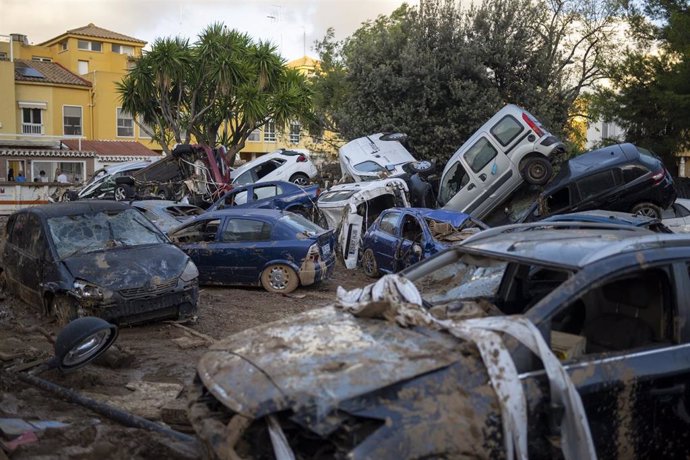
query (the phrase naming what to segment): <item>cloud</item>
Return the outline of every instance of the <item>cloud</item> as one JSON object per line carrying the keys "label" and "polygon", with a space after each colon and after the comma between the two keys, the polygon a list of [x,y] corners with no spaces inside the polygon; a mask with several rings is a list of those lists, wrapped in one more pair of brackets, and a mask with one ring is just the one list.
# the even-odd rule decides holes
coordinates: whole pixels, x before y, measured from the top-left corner
{"label": "cloud", "polygon": [[[275,44],[286,59],[294,59],[305,54],[316,55],[312,50],[314,41],[322,39],[329,27],[334,27],[338,40],[350,36],[364,21],[373,20],[380,14],[389,14],[403,2],[395,0],[253,0],[57,0],[0,0],[2,7],[0,18],[0,34],[19,33],[26,34],[32,43],[39,43],[59,35],[70,29],[81,27],[89,23],[152,43],[157,38],[169,36],[183,36],[193,41],[204,27],[216,21],[223,22],[229,27],[248,33],[255,39],[269,40]],[[408,3],[418,3],[414,0]]]}

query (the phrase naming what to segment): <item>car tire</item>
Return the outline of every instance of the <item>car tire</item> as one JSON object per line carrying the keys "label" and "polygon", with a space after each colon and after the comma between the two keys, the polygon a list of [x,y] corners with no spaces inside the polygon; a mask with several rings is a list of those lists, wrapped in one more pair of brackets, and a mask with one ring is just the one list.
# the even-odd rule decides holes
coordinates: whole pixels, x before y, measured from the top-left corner
{"label": "car tire", "polygon": [[131,200],[134,196],[134,192],[132,187],[128,184],[117,184],[114,190],[114,197],[115,201],[126,201]]}
{"label": "car tire", "polygon": [[553,173],[553,167],[547,158],[540,156],[526,158],[521,169],[522,176],[526,182],[532,185],[545,185],[550,179]]}
{"label": "car tire", "polygon": [[633,214],[652,218],[661,219],[662,211],[660,207],[650,202],[643,202],[639,203],[632,208],[632,212]]}
{"label": "car tire", "polygon": [[300,186],[304,186],[309,185],[310,181],[308,176],[306,174],[302,173],[295,173],[290,177],[289,181],[295,184]]}
{"label": "car tire", "polygon": [[285,264],[272,264],[264,269],[261,275],[261,283],[264,289],[269,292],[286,294],[295,290],[299,284],[298,274],[289,266]]}
{"label": "car tire", "polygon": [[373,250],[370,248],[363,253],[361,264],[365,275],[369,277],[376,278],[380,276],[377,264]]}
{"label": "car tire", "polygon": [[76,300],[66,295],[57,295],[52,298],[50,306],[50,313],[57,318],[57,321],[60,326],[64,326],[78,317],[78,309]]}

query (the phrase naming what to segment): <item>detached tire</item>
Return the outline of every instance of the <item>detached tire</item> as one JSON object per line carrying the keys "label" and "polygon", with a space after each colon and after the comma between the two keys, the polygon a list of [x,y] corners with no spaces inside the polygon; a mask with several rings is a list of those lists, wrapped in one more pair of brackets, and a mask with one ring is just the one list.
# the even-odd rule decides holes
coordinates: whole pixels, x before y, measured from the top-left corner
{"label": "detached tire", "polygon": [[56,317],[59,325],[64,326],[78,317],[78,309],[76,300],[66,295],[55,295],[52,299],[50,308],[52,315]]}
{"label": "detached tire", "polygon": [[293,291],[298,287],[299,283],[298,275],[290,266],[283,264],[274,264],[267,267],[264,270],[261,275],[261,284],[266,291],[274,293],[281,293],[285,294]]}
{"label": "detached tire", "polygon": [[309,185],[310,181],[308,176],[306,174],[302,173],[295,173],[290,177],[289,181],[295,184],[300,186],[304,186]]}
{"label": "detached tire", "polygon": [[361,263],[363,269],[366,276],[374,278],[379,277],[380,275],[375,257],[373,250],[369,248],[363,254]]}
{"label": "detached tire", "polygon": [[114,190],[114,197],[116,201],[126,201],[131,200],[134,196],[134,191],[132,187],[128,184],[117,184]]}
{"label": "detached tire", "polygon": [[662,211],[660,207],[652,203],[648,202],[639,203],[632,208],[632,212],[633,214],[652,218],[661,219]]}
{"label": "detached tire", "polygon": [[526,182],[532,185],[545,185],[551,177],[553,173],[553,169],[551,163],[547,158],[539,156],[540,157],[532,157],[525,160],[521,171],[523,177]]}

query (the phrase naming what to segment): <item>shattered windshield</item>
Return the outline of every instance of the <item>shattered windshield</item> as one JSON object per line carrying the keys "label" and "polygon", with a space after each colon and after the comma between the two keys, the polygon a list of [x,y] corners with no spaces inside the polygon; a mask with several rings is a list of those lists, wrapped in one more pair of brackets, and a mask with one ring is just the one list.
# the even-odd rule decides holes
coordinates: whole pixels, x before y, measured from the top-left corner
{"label": "shattered windshield", "polygon": [[119,212],[100,212],[93,214],[74,215],[49,218],[48,225],[51,235],[60,258],[65,258],[75,254],[92,252],[122,246],[134,246],[163,243],[167,241],[163,235],[144,217],[137,211],[130,209]]}
{"label": "shattered windshield", "polygon": [[279,220],[288,226],[288,227],[296,232],[301,233],[312,235],[317,235],[323,233],[325,230],[314,223],[303,217],[299,215],[290,213],[283,216]]}
{"label": "shattered windshield", "polygon": [[507,262],[474,257],[466,255],[454,262],[447,264],[413,281],[423,298],[431,304],[441,304],[458,300],[484,298],[492,299],[496,296],[502,278],[507,266]]}
{"label": "shattered windshield", "polygon": [[323,193],[319,198],[318,202],[333,202],[342,201],[347,199],[351,197],[357,190],[346,190],[344,191],[335,191]]}

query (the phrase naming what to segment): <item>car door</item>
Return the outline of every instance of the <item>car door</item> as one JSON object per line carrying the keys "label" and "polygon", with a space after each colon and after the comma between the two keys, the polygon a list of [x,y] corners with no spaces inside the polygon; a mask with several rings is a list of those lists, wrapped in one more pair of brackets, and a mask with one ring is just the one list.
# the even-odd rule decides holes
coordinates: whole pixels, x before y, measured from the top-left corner
{"label": "car door", "polygon": [[[490,136],[482,136],[463,154],[463,160],[473,173],[477,192],[473,194],[473,198],[464,212],[480,218],[498,204],[504,187],[511,187],[510,181],[515,178],[512,163],[501,149],[491,141]],[[468,190],[472,187],[470,183]]]}
{"label": "car door", "polygon": [[272,224],[263,220],[255,218],[247,218],[227,217],[224,223],[216,249],[223,254],[224,264],[228,266],[228,271],[232,273],[232,284],[254,284],[258,283],[261,271],[266,264],[271,260],[280,258],[280,254],[275,254],[276,250],[271,242]]}
{"label": "car door", "polygon": [[170,235],[170,239],[192,259],[199,271],[199,283],[204,284],[227,284],[233,278],[233,274],[221,251],[217,251],[217,243],[221,220],[214,217],[197,220],[180,228]]}
{"label": "car door", "polygon": [[399,252],[401,240],[399,232],[399,224],[402,213],[398,211],[390,211],[382,213],[377,230],[374,234],[372,248],[376,258],[379,270],[386,272],[395,272],[397,263],[396,258]]}
{"label": "car door", "polygon": [[[563,284],[558,294],[546,297],[545,302],[559,303],[539,329],[548,329],[552,347],[564,361],[564,367],[581,397],[598,458],[656,458],[661,452],[664,458],[688,458],[688,420],[683,423],[682,416],[661,421],[653,414],[666,415],[681,401],[688,406],[684,383],[689,378],[690,347],[681,343],[673,325],[677,321],[678,303],[682,292],[676,281],[677,267],[667,263],[656,263],[652,261],[644,266],[611,273],[597,269],[581,274]],[[550,390],[543,370],[521,374],[528,400],[530,427],[530,452],[545,453],[534,457],[548,458],[561,441],[560,425],[563,409],[551,404]],[[682,435],[680,443],[673,440],[676,435]],[[673,423],[675,431],[667,430]]]}
{"label": "car door", "polygon": [[7,243],[5,262],[6,275],[9,281],[21,299],[32,305],[38,306],[42,305],[42,292],[41,287],[46,263],[44,259],[47,252],[47,245],[43,227],[39,217],[29,213],[22,213],[15,217]]}

